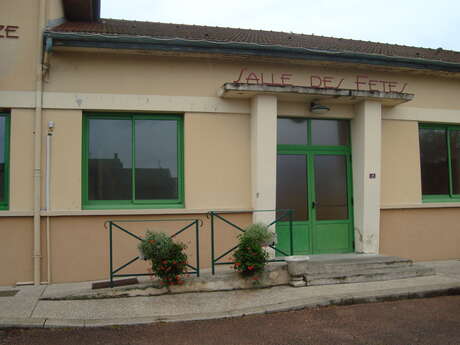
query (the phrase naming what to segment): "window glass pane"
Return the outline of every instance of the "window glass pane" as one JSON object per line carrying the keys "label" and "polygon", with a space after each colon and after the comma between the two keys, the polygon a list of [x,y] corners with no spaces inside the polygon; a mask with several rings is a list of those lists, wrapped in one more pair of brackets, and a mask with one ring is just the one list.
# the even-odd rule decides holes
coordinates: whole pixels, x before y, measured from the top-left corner
{"label": "window glass pane", "polygon": [[307,120],[302,118],[278,118],[277,123],[277,144],[290,144],[307,145]]}
{"label": "window glass pane", "polygon": [[136,163],[135,176],[135,180],[136,200],[171,199],[178,199],[178,161],[177,132],[177,121],[173,120],[135,120],[135,159]]}
{"label": "window glass pane", "polygon": [[132,120],[100,119],[89,119],[89,128],[88,190],[88,196],[89,200],[132,200]]}
{"label": "window glass pane", "polygon": [[307,176],[306,155],[277,155],[277,197],[276,209],[290,209],[294,210],[293,220],[299,221],[308,220],[307,205]]}
{"label": "window glass pane", "polygon": [[453,130],[450,132],[451,140],[451,158],[452,174],[453,190],[453,194],[460,194],[460,130]]}
{"label": "window glass pane", "polygon": [[349,120],[325,120],[311,119],[312,137],[312,144],[315,145],[331,146],[344,145],[350,145],[349,134]]}
{"label": "window glass pane", "polygon": [[4,184],[6,171],[5,170],[6,161],[5,156],[5,148],[6,126],[6,118],[1,116],[0,117],[0,201],[4,201],[5,199],[5,188],[6,188],[5,184]]}
{"label": "window glass pane", "polygon": [[422,194],[426,195],[449,194],[448,160],[446,130],[442,129],[420,128],[419,132],[420,142],[421,171],[422,179]]}
{"label": "window glass pane", "polygon": [[316,218],[319,220],[341,220],[348,219],[347,184],[347,176],[346,157],[342,155],[317,155],[314,160],[315,182],[316,204]]}

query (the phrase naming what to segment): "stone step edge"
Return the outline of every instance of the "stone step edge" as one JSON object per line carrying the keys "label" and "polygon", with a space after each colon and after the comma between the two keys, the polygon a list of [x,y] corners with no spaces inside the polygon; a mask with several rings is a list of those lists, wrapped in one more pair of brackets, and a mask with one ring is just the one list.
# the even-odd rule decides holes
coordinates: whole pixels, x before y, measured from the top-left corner
{"label": "stone step edge", "polygon": [[398,262],[396,263],[387,264],[385,263],[358,263],[339,265],[314,265],[308,266],[306,274],[321,274],[322,272],[333,273],[338,272],[336,273],[347,271],[345,272],[350,272],[362,270],[370,270],[375,269],[388,270],[400,268],[410,268],[415,266],[411,263]]}
{"label": "stone step edge", "polygon": [[348,258],[350,257],[340,258],[322,258],[315,255],[310,256],[310,262],[314,264],[332,264],[349,263],[358,262],[356,263],[373,262],[379,262],[383,263],[388,262],[413,262],[412,260],[404,258],[393,256],[368,256],[356,257]]}
{"label": "stone step edge", "polygon": [[338,272],[316,273],[308,273],[304,274],[304,277],[307,281],[315,279],[329,279],[338,278],[345,277],[343,278],[353,277],[379,275],[388,275],[400,273],[419,273],[425,275],[435,274],[435,270],[431,268],[417,265],[407,267],[399,268],[394,268],[390,270],[386,269],[362,270],[355,270],[347,272]]}
{"label": "stone step edge", "polygon": [[361,264],[374,263],[378,264],[379,263],[383,265],[386,264],[399,263],[403,263],[412,264],[413,262],[412,260],[400,258],[392,257],[386,257],[382,258],[373,258],[351,259],[345,259],[323,260],[325,261],[319,260],[310,259],[309,263],[313,265],[342,265]]}

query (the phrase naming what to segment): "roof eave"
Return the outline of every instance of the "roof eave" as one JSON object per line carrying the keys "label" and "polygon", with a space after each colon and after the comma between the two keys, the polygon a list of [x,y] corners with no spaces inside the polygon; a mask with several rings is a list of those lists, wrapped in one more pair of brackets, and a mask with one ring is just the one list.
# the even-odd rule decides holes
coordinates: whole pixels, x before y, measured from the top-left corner
{"label": "roof eave", "polygon": [[63,32],[45,31],[45,37],[53,39],[53,46],[96,48],[173,51],[204,53],[227,54],[262,56],[277,58],[299,59],[303,60],[337,62],[344,63],[373,65],[414,69],[419,70],[429,70],[460,73],[460,63],[455,63],[428,59],[360,53],[346,51],[346,52],[281,46],[234,42],[221,42],[202,40],[189,40],[177,38],[158,38],[146,36],[113,35],[103,34]]}

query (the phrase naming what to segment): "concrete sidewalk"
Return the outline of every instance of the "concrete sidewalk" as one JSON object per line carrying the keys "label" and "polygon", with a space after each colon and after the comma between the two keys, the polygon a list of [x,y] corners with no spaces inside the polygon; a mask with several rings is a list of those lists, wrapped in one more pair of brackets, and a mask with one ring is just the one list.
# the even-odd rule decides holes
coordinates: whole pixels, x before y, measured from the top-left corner
{"label": "concrete sidewalk", "polygon": [[[283,286],[261,289],[175,294],[157,296],[78,300],[42,300],[41,297],[64,290],[69,291],[77,291],[82,288],[82,283],[70,284],[55,284],[48,286],[11,288],[13,287],[0,287],[0,328],[13,327],[92,327],[114,325],[128,325],[166,321],[164,322],[222,318],[290,310],[335,304],[346,304],[453,294],[460,294],[460,260],[425,262],[420,264],[435,268],[437,274],[432,276],[386,281],[293,288],[289,286]],[[15,296],[7,296],[11,290],[18,290]]]}

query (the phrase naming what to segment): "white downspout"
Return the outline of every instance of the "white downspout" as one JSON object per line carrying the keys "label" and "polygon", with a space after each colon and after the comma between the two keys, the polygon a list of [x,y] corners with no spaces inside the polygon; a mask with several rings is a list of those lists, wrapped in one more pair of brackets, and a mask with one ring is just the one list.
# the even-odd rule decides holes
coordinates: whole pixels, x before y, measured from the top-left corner
{"label": "white downspout", "polygon": [[[46,145],[46,165],[45,200],[46,210],[48,214],[50,210],[50,191],[51,169],[51,162],[52,158],[51,154],[52,150],[52,138],[54,127],[55,126],[53,121],[48,121],[48,129]],[[50,230],[50,218],[49,213],[46,218],[46,236],[47,258],[47,283],[51,285],[51,253]]]}
{"label": "white downspout", "polygon": [[34,272],[34,285],[40,285],[41,275],[41,229],[40,215],[41,193],[41,153],[42,149],[41,140],[42,112],[43,88],[42,60],[43,50],[43,30],[45,26],[46,14],[46,0],[40,0],[39,9],[39,16],[37,28],[36,67],[35,115],[34,134],[34,206],[33,210],[34,236],[34,248],[33,252]]}

